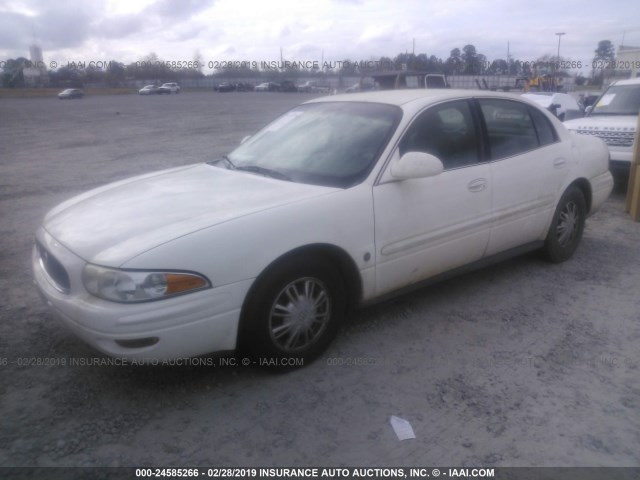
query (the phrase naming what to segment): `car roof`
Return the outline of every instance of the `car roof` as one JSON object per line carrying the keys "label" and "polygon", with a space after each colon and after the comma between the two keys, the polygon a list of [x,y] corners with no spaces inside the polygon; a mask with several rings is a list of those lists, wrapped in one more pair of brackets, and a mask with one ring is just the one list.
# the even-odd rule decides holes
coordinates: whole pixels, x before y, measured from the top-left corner
{"label": "car roof", "polygon": [[624,80],[619,80],[611,84],[614,85],[640,85],[640,77],[636,78],[635,78]]}
{"label": "car roof", "polygon": [[462,98],[487,97],[511,99],[518,99],[519,95],[508,93],[503,93],[474,90],[450,89],[406,89],[402,90],[390,90],[343,94],[321,97],[311,100],[304,103],[333,102],[358,102],[379,103],[393,105],[401,107],[406,106],[412,103],[423,104],[437,103],[438,101],[457,99]]}
{"label": "car roof", "polygon": [[523,96],[552,96],[558,94],[558,92],[527,92],[523,94],[521,95]]}

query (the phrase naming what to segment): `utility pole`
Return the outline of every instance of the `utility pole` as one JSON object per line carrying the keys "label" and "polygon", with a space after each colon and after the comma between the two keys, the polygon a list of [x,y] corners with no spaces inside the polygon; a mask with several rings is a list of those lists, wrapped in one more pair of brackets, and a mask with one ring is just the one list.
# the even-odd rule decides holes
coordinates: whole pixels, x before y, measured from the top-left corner
{"label": "utility pole", "polygon": [[559,33],[555,33],[558,37],[558,42],[557,59],[555,73],[555,89],[557,92],[558,82],[558,73],[560,61],[560,45],[561,37],[566,34],[565,32],[561,32]]}

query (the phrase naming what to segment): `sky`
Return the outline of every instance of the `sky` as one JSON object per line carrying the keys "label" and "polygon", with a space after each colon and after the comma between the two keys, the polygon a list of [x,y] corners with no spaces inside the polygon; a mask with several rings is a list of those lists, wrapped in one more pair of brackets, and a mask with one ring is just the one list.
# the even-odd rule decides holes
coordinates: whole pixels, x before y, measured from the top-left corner
{"label": "sky", "polygon": [[69,62],[107,62],[111,60],[129,63],[142,59],[153,52],[162,60],[191,61],[198,53],[205,64],[204,73],[212,73],[213,62],[234,61],[273,62],[282,59],[300,62],[378,59],[382,56],[393,57],[402,52],[424,53],[446,59],[453,48],[472,44],[490,60],[506,57],[508,48],[512,58],[530,62],[544,55],[557,55],[559,32],[566,33],[561,37],[560,56],[590,64],[599,40],[610,40],[617,49],[620,44],[640,46],[640,0],[579,1],[519,0],[315,0],[311,1],[267,0],[0,0],[0,61],[22,56],[29,59],[29,45],[36,43],[42,48],[45,64],[61,66]]}

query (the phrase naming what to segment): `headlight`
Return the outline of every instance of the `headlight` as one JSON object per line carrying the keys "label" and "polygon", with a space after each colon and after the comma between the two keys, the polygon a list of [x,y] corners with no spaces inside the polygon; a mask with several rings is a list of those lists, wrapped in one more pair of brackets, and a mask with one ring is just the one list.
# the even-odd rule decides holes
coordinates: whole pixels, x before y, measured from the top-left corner
{"label": "headlight", "polygon": [[161,299],[184,293],[200,290],[210,287],[208,280],[202,276],[194,273],[154,271],[135,271],[112,269],[89,264],[84,267],[83,280],[86,289],[92,294],[103,299],[118,302],[140,302]]}

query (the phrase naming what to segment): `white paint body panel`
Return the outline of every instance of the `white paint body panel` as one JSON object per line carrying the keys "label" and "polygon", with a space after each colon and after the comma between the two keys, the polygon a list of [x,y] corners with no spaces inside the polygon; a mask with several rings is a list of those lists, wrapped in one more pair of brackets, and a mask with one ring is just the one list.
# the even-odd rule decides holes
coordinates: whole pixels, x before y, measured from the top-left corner
{"label": "white paint body panel", "polygon": [[[615,133],[620,132],[634,135],[637,124],[637,116],[629,116],[625,115],[617,116],[594,115],[585,118],[575,119],[564,122],[564,126],[568,129],[574,132],[588,132],[588,135],[598,136],[605,135],[610,132]],[[612,145],[608,147],[610,152],[612,161],[630,163],[632,159],[633,153],[632,146],[624,147]]]}
{"label": "white paint body panel", "polygon": [[469,186],[473,181],[484,180],[488,185],[491,168],[488,163],[476,166],[444,172],[437,176],[382,184],[374,187],[376,255],[376,293],[381,295],[482,258],[486,249],[491,225],[491,188],[486,188],[477,192],[470,191]]}
{"label": "white paint body panel", "polygon": [[559,142],[528,152],[496,161],[491,163],[491,174],[493,189],[492,216],[493,220],[490,240],[486,255],[493,255],[505,250],[516,247],[525,243],[544,239],[557,203],[563,191],[564,182],[571,165],[570,155],[572,150],[567,143]]}
{"label": "white paint body panel", "polygon": [[[592,212],[599,208],[611,191],[612,181],[607,169],[607,148],[599,139],[572,135],[548,113],[561,142],[516,158],[448,171],[428,178],[393,181],[388,169],[400,138],[415,116],[430,105],[471,96],[517,98],[502,94],[448,90],[410,90],[335,96],[310,102],[333,101],[383,102],[399,106],[404,113],[399,125],[366,180],[348,190],[292,183],[206,165],[183,167],[125,180],[80,195],[51,210],[37,233],[37,240],[64,265],[71,282],[68,294],[56,290],[43,272],[35,253],[33,259],[34,280],[57,316],[84,340],[107,354],[128,358],[176,358],[235,348],[241,307],[256,277],[281,256],[303,246],[325,244],[341,250],[351,259],[362,285],[360,301],[368,301],[386,293],[519,244],[544,238],[560,195],[576,178],[588,182],[592,191]],[[120,304],[99,299],[89,294],[82,283],[82,270],[87,263],[131,269],[168,269],[197,272],[209,279],[213,288],[172,298],[137,304]],[[136,349],[120,347],[115,341],[142,337],[160,337],[156,345]]]}

